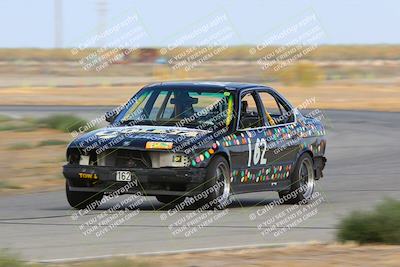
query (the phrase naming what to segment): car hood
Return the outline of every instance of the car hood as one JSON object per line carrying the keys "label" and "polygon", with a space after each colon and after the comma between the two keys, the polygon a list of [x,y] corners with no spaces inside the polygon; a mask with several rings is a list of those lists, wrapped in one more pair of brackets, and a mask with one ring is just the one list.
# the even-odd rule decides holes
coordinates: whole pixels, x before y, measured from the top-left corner
{"label": "car hood", "polygon": [[122,147],[140,149],[145,149],[146,144],[148,141],[159,142],[173,142],[173,148],[182,147],[178,150],[186,149],[181,144],[188,144],[186,145],[195,144],[213,132],[204,130],[182,127],[150,126],[127,126],[125,127],[113,127],[96,130],[85,134],[75,139],[70,145],[70,147],[76,147],[87,150],[96,150],[101,149],[103,150],[111,148],[120,148]]}

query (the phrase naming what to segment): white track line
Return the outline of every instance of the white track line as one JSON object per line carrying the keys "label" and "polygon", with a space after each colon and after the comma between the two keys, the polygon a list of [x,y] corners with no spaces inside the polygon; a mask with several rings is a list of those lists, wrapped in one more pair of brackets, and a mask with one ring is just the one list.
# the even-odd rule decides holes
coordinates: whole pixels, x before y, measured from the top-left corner
{"label": "white track line", "polygon": [[307,241],[309,242],[292,242],[282,243],[262,244],[258,244],[239,246],[232,246],[214,247],[200,248],[177,250],[166,251],[152,252],[132,253],[118,254],[110,254],[98,256],[77,257],[73,258],[63,258],[49,259],[33,260],[30,262],[45,263],[58,263],[65,262],[86,261],[102,259],[106,259],[114,257],[124,257],[141,256],[164,255],[186,253],[195,253],[212,251],[219,250],[230,250],[245,249],[254,248],[277,247],[283,247],[291,245],[297,245],[316,244],[314,243],[323,244],[327,243],[313,241],[313,242]]}

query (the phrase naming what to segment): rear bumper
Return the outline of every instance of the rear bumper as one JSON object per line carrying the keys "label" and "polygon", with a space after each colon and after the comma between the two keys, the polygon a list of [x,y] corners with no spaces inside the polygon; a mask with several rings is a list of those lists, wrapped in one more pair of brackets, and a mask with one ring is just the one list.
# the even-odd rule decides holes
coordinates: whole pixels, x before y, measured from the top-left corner
{"label": "rear bumper", "polygon": [[[85,166],[68,164],[63,166],[63,174],[65,178],[69,180],[70,190],[72,191],[101,192],[110,193],[128,184],[128,182],[116,182],[116,171],[130,171],[132,175],[132,180],[129,184],[129,190],[125,193],[132,193],[141,192],[147,195],[193,195],[202,191],[202,184],[204,183],[206,175],[206,168],[171,168],[145,169],[119,168],[104,166]],[[80,174],[87,174],[92,175],[90,179],[80,177]]]}

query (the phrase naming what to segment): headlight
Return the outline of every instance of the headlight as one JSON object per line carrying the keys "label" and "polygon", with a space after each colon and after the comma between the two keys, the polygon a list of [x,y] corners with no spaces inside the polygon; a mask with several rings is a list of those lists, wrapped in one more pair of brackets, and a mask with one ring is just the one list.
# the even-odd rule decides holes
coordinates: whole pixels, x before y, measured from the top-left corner
{"label": "headlight", "polygon": [[153,168],[168,167],[186,167],[190,165],[190,164],[189,160],[187,156],[182,154],[178,154],[165,152],[149,152],[149,154],[151,158],[152,166]]}

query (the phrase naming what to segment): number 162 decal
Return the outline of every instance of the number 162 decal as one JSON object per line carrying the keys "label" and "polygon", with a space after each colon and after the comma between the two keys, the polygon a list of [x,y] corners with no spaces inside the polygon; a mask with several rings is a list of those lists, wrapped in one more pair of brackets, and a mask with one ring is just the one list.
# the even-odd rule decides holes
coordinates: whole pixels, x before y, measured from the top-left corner
{"label": "number 162 decal", "polygon": [[254,153],[253,154],[251,145],[251,140],[252,139],[248,138],[248,148],[249,146],[248,152],[249,150],[248,159],[248,166],[249,168],[252,164],[255,165],[262,164],[266,164],[267,162],[267,158],[266,160],[265,155],[267,148],[267,143],[265,139],[266,138],[257,138],[254,149]]}

